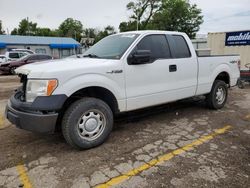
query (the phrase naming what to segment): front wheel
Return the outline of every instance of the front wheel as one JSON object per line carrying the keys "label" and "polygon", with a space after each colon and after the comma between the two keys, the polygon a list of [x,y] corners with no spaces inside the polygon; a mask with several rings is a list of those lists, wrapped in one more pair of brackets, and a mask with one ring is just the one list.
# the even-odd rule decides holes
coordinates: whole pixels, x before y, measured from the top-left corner
{"label": "front wheel", "polygon": [[94,98],[84,98],[77,101],[72,104],[65,113],[62,122],[62,130],[65,140],[72,146],[79,149],[87,149],[95,147],[103,143],[107,139],[111,132],[113,127],[113,114],[110,108],[106,103],[101,100]]}
{"label": "front wheel", "polygon": [[223,81],[219,80],[215,80],[215,81],[212,88],[211,92],[206,96],[206,101],[209,108],[214,109],[219,109],[223,108],[227,100],[228,94],[228,89],[227,84]]}

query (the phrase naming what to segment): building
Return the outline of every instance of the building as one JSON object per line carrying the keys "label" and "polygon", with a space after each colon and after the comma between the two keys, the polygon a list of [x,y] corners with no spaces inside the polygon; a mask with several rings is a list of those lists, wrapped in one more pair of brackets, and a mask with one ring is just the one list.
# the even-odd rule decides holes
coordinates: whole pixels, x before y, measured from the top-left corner
{"label": "building", "polygon": [[55,58],[61,58],[76,54],[81,52],[81,45],[75,40],[71,38],[59,37],[47,37],[29,36],[7,35],[0,35],[0,54],[4,54],[6,51],[10,51],[12,49],[29,49],[37,53],[45,54],[53,56]]}
{"label": "building", "polygon": [[208,33],[208,46],[211,50],[211,55],[224,55],[239,54],[241,57],[241,68],[244,69],[246,64],[250,63],[250,30],[245,30],[247,31],[242,31],[224,32]]}

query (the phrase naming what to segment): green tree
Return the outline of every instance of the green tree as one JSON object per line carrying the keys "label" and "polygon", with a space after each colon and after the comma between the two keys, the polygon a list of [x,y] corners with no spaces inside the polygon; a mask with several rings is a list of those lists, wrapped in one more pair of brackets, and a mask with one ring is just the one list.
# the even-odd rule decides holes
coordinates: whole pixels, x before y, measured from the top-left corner
{"label": "green tree", "polygon": [[13,35],[17,35],[15,34],[22,35],[35,35],[36,33],[37,27],[37,23],[34,23],[27,20],[29,19],[22,19],[19,24],[18,28],[16,28],[10,33]]}
{"label": "green tree", "polygon": [[109,25],[110,26],[106,26],[104,29],[104,30],[98,32],[98,33],[95,39],[95,42],[97,42],[104,38],[108,36],[116,33],[115,28],[114,27]]}
{"label": "green tree", "polygon": [[128,22],[121,22],[119,26],[119,28],[120,32],[133,31],[137,29],[137,22],[135,21],[130,21]]}
{"label": "green tree", "polygon": [[18,30],[19,29],[15,28],[11,31],[11,35],[18,35]]}
{"label": "green tree", "polygon": [[83,33],[84,33],[84,37],[89,38],[96,38],[96,37],[98,33],[98,31],[96,29],[92,28],[86,28]]}
{"label": "green tree", "polygon": [[36,30],[36,31],[35,35],[38,36],[55,36],[53,37],[59,36],[59,31],[57,30],[52,30],[49,28],[42,28],[38,27]]}
{"label": "green tree", "polygon": [[5,34],[5,30],[4,32],[2,25],[2,21],[0,19],[0,32],[1,36],[3,34]]}
{"label": "green tree", "polygon": [[37,28],[36,31],[36,36],[51,36],[51,29],[47,28]]}
{"label": "green tree", "polygon": [[127,4],[127,10],[131,12],[131,14],[129,22],[122,22],[119,27],[119,28],[121,32],[135,30],[136,30],[138,26],[138,29],[141,30],[147,29],[147,26],[151,19],[154,14],[160,10],[161,4],[161,0],[135,0],[137,1],[132,1]]}
{"label": "green tree", "polygon": [[68,18],[64,21],[63,21],[59,27],[58,32],[59,30],[59,35],[65,37],[77,38],[75,39],[78,41],[80,41],[82,36],[83,30],[83,26],[81,22],[77,20],[75,20],[72,18]]}
{"label": "green tree", "polygon": [[162,0],[162,5],[161,10],[154,15],[149,27],[147,28],[152,29],[166,30],[173,31],[179,31],[184,32],[188,34],[190,38],[195,38],[196,33],[200,30],[200,26],[203,22],[203,17],[201,14],[201,9],[197,8],[197,5],[188,3],[184,0]]}

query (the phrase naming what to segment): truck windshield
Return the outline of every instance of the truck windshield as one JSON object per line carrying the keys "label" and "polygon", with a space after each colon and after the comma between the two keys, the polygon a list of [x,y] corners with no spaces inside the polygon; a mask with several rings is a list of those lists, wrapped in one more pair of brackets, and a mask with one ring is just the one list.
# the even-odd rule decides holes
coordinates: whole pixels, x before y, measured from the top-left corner
{"label": "truck windshield", "polygon": [[107,37],[103,39],[99,42],[97,43],[83,54],[83,57],[95,58],[112,59],[120,59],[125,52],[128,48],[135,40],[139,35],[137,34],[117,34],[119,35],[114,35]]}

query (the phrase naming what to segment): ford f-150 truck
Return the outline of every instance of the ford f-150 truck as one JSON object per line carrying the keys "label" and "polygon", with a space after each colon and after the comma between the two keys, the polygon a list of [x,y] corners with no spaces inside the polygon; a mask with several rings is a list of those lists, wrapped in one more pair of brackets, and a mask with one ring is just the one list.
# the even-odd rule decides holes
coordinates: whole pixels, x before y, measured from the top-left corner
{"label": "ford f-150 truck", "polygon": [[6,115],[9,121],[19,128],[35,132],[53,132],[60,127],[67,142],[75,148],[86,149],[100,145],[107,139],[111,132],[113,125],[113,118],[116,114],[167,103],[196,96],[205,95],[208,107],[215,109],[220,109],[226,104],[228,93],[228,88],[236,85],[240,74],[238,64],[240,60],[240,56],[218,56],[198,57],[192,45],[191,41],[185,33],[162,31],[136,31],[116,34],[103,39],[77,58],[69,58],[26,65],[15,70],[20,77],[23,84],[10,99],[6,108]]}

